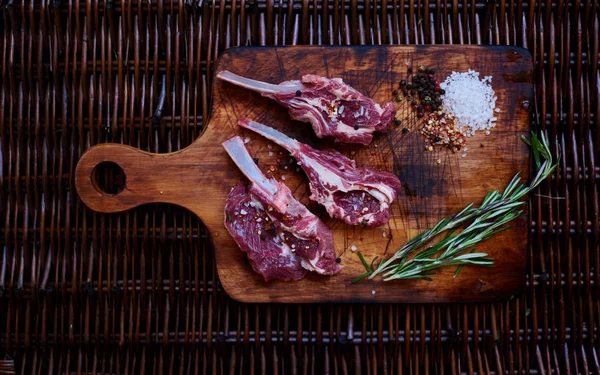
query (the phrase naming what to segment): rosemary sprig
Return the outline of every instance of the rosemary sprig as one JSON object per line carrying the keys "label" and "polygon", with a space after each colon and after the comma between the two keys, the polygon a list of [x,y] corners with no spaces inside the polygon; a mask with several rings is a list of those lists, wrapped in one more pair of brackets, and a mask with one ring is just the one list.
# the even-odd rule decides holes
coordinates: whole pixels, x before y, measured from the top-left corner
{"label": "rosemary sprig", "polygon": [[[470,204],[457,214],[439,221],[434,227],[419,234],[408,242],[387,260],[381,262],[374,268],[375,258],[369,266],[360,252],[359,256],[367,272],[352,281],[357,282],[366,277],[372,279],[379,274],[386,281],[397,279],[430,279],[433,270],[441,267],[455,265],[459,266],[454,276],[458,274],[464,265],[474,265],[492,267],[495,262],[485,253],[472,251],[465,254],[467,250],[472,248],[477,244],[488,239],[495,234],[507,228],[506,224],[520,216],[523,211],[519,208],[525,203],[519,200],[533,190],[554,171],[558,164],[554,163],[547,140],[543,133],[538,137],[532,132],[530,141],[523,137],[523,141],[531,147],[538,172],[529,186],[521,185],[520,172],[515,175],[503,192],[493,191],[488,193],[479,207]],[[426,248],[410,259],[407,257],[443,233],[447,233],[440,241]],[[453,233],[462,225],[468,225],[457,234]]]}

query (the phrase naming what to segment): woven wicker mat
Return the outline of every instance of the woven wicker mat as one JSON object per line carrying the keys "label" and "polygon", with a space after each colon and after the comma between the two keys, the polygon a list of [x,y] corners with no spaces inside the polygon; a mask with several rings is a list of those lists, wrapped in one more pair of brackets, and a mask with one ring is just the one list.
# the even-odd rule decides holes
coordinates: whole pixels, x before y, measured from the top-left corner
{"label": "woven wicker mat", "polygon": [[[106,374],[137,373],[262,373],[266,374],[377,373],[596,373],[600,372],[598,343],[600,264],[598,181],[599,177],[599,9],[597,0],[544,2],[413,0],[233,1],[39,1],[0,0],[0,360],[0,372],[29,374],[82,373]],[[201,132],[210,101],[211,75],[217,57],[229,45],[323,44],[511,44],[531,49],[535,62],[536,101],[531,104],[534,126],[547,129],[553,148],[562,150],[561,168],[531,196],[531,244],[528,253],[526,293],[507,302],[488,304],[404,305],[242,305],[231,300],[221,289],[214,268],[213,253],[201,222],[185,210],[165,205],[145,206],[120,215],[98,215],[89,210],[78,200],[73,183],[74,165],[83,151],[94,143],[119,142],[157,153],[178,150],[191,143]],[[114,189],[123,181],[110,169],[100,176],[107,189]]]}

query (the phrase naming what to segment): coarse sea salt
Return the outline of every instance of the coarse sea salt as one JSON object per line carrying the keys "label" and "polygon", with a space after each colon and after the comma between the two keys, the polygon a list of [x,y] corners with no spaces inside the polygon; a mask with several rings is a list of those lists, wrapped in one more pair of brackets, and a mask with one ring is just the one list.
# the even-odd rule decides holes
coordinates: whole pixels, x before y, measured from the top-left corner
{"label": "coarse sea salt", "polygon": [[495,106],[497,98],[491,86],[492,76],[486,76],[481,79],[479,77],[479,72],[470,69],[466,72],[454,72],[439,85],[446,92],[442,96],[443,104],[446,111],[454,115],[468,137],[473,136],[477,130],[485,130],[487,134],[488,131],[495,126],[496,117],[494,117],[494,113],[499,111]]}
{"label": "coarse sea salt", "polygon": [[354,245],[352,245],[350,249],[353,253],[354,252],[357,250],[357,247]]}

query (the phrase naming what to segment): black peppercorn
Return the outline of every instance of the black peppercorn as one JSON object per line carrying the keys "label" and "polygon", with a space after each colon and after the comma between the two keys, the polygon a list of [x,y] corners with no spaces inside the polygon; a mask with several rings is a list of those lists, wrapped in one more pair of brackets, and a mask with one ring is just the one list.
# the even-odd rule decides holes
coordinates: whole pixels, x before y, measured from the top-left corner
{"label": "black peppercorn", "polygon": [[402,80],[401,79],[400,84],[401,87],[406,86],[407,83],[406,80]]}
{"label": "black peppercorn", "polygon": [[299,90],[297,90],[295,94],[297,95],[295,96],[301,96],[302,92]]}
{"label": "black peppercorn", "polygon": [[419,105],[417,108],[418,113],[419,112],[422,112],[423,110],[423,106]]}
{"label": "black peppercorn", "polygon": [[411,89],[413,88],[413,85],[411,84],[409,84],[405,87],[410,90]]}
{"label": "black peppercorn", "polygon": [[392,94],[395,96],[399,95],[398,94],[398,90],[393,90]]}
{"label": "black peppercorn", "polygon": [[396,118],[394,118],[394,122],[393,120],[395,126],[397,126],[401,125],[401,120]]}
{"label": "black peppercorn", "polygon": [[359,128],[359,127],[356,123],[354,126],[355,131],[356,130],[360,129]]}
{"label": "black peppercorn", "polygon": [[443,89],[442,89],[438,92],[442,95],[446,94],[445,93],[445,90]]}
{"label": "black peppercorn", "polygon": [[408,94],[408,90],[404,89],[403,92],[403,93],[406,97]]}
{"label": "black peppercorn", "polygon": [[403,134],[405,134],[409,132],[410,131],[406,128],[403,128],[402,131]]}
{"label": "black peppercorn", "polygon": [[413,68],[412,67],[408,67],[407,71],[409,72],[407,73],[412,73],[413,72]]}
{"label": "black peppercorn", "polygon": [[342,259],[341,261],[341,258],[337,257],[339,258],[336,258],[336,262],[339,263],[341,263]]}
{"label": "black peppercorn", "polygon": [[416,100],[412,100],[411,103],[411,105],[416,106],[417,105],[417,101]]}
{"label": "black peppercorn", "polygon": [[259,159],[257,158],[253,158],[254,163],[258,165],[259,161]]}

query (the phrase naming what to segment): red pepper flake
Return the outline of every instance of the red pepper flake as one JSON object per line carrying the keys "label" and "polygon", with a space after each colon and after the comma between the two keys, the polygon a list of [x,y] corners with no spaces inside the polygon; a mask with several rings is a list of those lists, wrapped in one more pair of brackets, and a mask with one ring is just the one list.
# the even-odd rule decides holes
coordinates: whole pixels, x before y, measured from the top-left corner
{"label": "red pepper flake", "polygon": [[454,152],[459,151],[466,142],[466,136],[458,125],[457,120],[453,115],[445,113],[444,111],[437,111],[429,114],[424,121],[420,132],[428,143],[426,147],[427,151],[433,151],[433,145],[440,145],[446,147]]}

